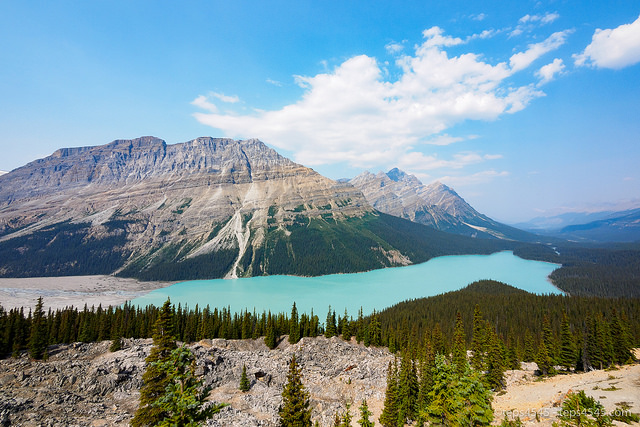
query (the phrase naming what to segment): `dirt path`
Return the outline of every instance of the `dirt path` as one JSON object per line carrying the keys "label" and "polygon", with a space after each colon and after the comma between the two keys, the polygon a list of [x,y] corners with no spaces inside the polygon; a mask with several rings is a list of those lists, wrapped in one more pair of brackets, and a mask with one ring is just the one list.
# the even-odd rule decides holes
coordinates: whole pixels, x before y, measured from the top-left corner
{"label": "dirt path", "polygon": [[[518,415],[526,425],[550,426],[557,416],[561,403],[569,391],[576,392],[582,390],[588,395],[593,397],[601,403],[608,412],[616,410],[622,402],[626,402],[633,413],[640,413],[640,364],[624,366],[617,370],[606,371],[600,370],[585,373],[560,375],[542,380],[536,380],[531,371],[508,371],[508,378],[516,382],[507,386],[506,393],[496,396],[493,403],[496,421],[500,422],[506,413],[511,418]],[[540,415],[540,423],[536,422],[536,414]]]}

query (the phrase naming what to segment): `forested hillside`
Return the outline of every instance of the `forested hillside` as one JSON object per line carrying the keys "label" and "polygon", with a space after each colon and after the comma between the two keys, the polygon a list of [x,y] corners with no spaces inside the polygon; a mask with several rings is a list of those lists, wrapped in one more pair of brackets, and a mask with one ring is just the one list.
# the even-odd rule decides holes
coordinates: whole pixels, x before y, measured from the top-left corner
{"label": "forested hillside", "polygon": [[552,262],[562,264],[562,268],[554,271],[550,277],[554,284],[564,291],[577,296],[632,297],[636,298],[640,297],[640,244],[636,243],[628,244],[613,244],[597,246],[565,242],[558,243],[554,246],[532,245],[524,245],[517,248],[513,253],[524,258]]}

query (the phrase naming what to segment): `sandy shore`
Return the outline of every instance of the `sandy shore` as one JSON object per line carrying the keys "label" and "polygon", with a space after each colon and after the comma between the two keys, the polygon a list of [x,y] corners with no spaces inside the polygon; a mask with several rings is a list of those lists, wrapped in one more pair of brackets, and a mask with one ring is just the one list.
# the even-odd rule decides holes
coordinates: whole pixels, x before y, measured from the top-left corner
{"label": "sandy shore", "polygon": [[101,275],[91,276],[42,277],[34,278],[0,278],[0,305],[6,309],[18,307],[34,307],[38,297],[42,296],[45,310],[61,308],[72,306],[83,308],[85,304],[97,307],[100,303],[104,307],[111,305],[118,305],[156,289],[170,286],[174,282],[142,282],[132,279]]}

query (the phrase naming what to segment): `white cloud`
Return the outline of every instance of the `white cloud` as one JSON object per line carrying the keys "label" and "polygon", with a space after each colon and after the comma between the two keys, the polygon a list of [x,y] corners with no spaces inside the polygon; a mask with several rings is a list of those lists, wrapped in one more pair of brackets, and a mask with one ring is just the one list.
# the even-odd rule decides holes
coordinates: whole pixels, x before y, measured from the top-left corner
{"label": "white cloud", "polygon": [[592,66],[600,68],[620,69],[640,62],[640,16],[635,21],[629,24],[624,24],[614,29],[597,29],[592,37],[592,41],[581,54],[574,55],[575,64],[578,66]]}
{"label": "white cloud", "polygon": [[446,47],[458,45],[465,42],[461,39],[443,35],[444,31],[440,28],[436,26],[431,28],[423,31],[423,36],[426,40],[422,46],[423,48],[427,48],[443,46]]}
{"label": "white cloud", "polygon": [[204,110],[206,110],[213,113],[217,112],[218,110],[215,104],[209,102],[207,97],[203,95],[199,95],[198,97],[191,102],[191,104],[195,106]]}
{"label": "white cloud", "polygon": [[572,32],[571,30],[564,30],[566,31],[556,32],[543,41],[541,42],[529,45],[526,51],[517,53],[511,56],[510,61],[510,66],[513,71],[519,71],[529,66],[533,62],[545,54],[556,49],[565,43],[566,39]]}
{"label": "white cloud", "polygon": [[404,50],[404,44],[395,42],[391,42],[384,46],[388,53],[393,54],[391,55],[396,54]]}
{"label": "white cloud", "polygon": [[487,15],[483,13],[480,13],[476,15],[471,15],[471,19],[478,21],[484,21],[482,20],[486,19]]}
{"label": "white cloud", "polygon": [[546,65],[542,67],[536,72],[536,76],[540,79],[539,85],[544,84],[554,79],[556,75],[557,75],[563,72],[565,68],[562,59],[556,58],[553,62]]}
{"label": "white cloud", "polygon": [[276,80],[275,80],[268,78],[267,78],[266,82],[275,86],[282,87],[283,85],[282,83]]}
{"label": "white cloud", "polygon": [[239,102],[239,100],[238,96],[228,96],[220,93],[212,92],[209,94],[223,102],[228,103],[235,103]]}
{"label": "white cloud", "polygon": [[[205,111],[193,114],[199,122],[221,130],[226,136],[239,138],[258,137],[275,147],[293,152],[295,160],[309,166],[345,161],[352,166],[369,168],[394,166],[399,164],[412,165],[411,171],[444,168],[460,169],[472,164],[493,160],[495,156],[464,152],[444,160],[435,155],[423,153],[431,146],[452,144],[462,140],[445,132],[453,126],[466,120],[494,120],[504,114],[514,113],[523,109],[534,99],[545,95],[532,83],[516,86],[509,82],[510,77],[542,55],[564,42],[565,33],[556,33],[543,42],[532,46],[520,56],[513,55],[511,67],[504,62],[491,64],[473,52],[451,57],[443,48],[464,44],[463,39],[446,35],[438,26],[423,31],[424,41],[410,54],[400,54],[393,65],[398,69],[388,74],[376,59],[365,55],[350,58],[331,70],[312,76],[294,76],[297,84],[305,90],[302,97],[296,102],[275,110],[255,111],[249,114],[221,112],[211,107],[210,98],[238,102],[237,97],[228,97],[214,93],[207,97],[198,96],[192,103]],[[387,78],[389,74],[395,77],[393,81]]]}
{"label": "white cloud", "polygon": [[466,140],[462,137],[454,137],[447,134],[442,134],[429,139],[425,141],[426,144],[440,146],[446,146],[458,142]]}
{"label": "white cloud", "polygon": [[515,29],[511,31],[510,36],[513,37],[520,35],[526,32],[530,32],[539,26],[549,24],[556,20],[561,16],[556,12],[549,12],[543,15],[531,15],[527,14],[519,19],[518,24]]}

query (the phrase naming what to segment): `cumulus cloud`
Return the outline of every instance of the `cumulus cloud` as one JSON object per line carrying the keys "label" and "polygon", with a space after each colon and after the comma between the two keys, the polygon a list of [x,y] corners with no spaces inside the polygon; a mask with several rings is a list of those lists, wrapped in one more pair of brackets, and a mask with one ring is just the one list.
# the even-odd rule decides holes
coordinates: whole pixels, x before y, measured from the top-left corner
{"label": "cumulus cloud", "polygon": [[388,53],[393,54],[391,55],[396,54],[404,50],[404,44],[395,42],[391,42],[384,46]]}
{"label": "cumulus cloud", "polygon": [[517,53],[511,56],[510,61],[510,65],[513,71],[518,71],[528,67],[533,62],[545,54],[556,49],[565,43],[567,37],[573,31],[569,30],[558,32],[556,32],[543,41],[541,42],[529,45],[526,51]]}
{"label": "cumulus cloud", "polygon": [[226,136],[239,138],[258,137],[275,147],[293,152],[295,160],[309,166],[340,162],[345,162],[354,167],[385,167],[398,165],[415,172],[444,168],[457,169],[497,159],[499,155],[485,155],[474,152],[463,152],[446,159],[424,152],[428,147],[450,145],[466,138],[449,135],[446,131],[456,124],[469,120],[494,120],[501,116],[523,110],[532,100],[545,95],[532,83],[514,87],[508,79],[515,73],[529,66],[534,60],[563,43],[567,33],[555,33],[545,41],[529,47],[527,51],[512,56],[509,64],[502,62],[494,64],[485,61],[482,55],[471,53],[450,56],[444,48],[465,44],[463,39],[446,35],[440,27],[433,27],[423,32],[424,39],[411,54],[398,54],[395,63],[388,66],[397,68],[392,81],[376,58],[364,55],[349,58],[331,70],[312,76],[295,76],[295,82],[305,90],[300,100],[279,109],[246,113],[223,113],[211,107],[212,97],[224,101],[229,99],[219,94],[195,98],[193,104],[205,110],[194,114],[198,121],[223,131]]}
{"label": "cumulus cloud", "polygon": [[554,79],[556,75],[557,75],[563,72],[565,68],[562,59],[556,58],[553,62],[546,65],[542,67],[536,72],[536,76],[540,79],[539,85],[544,84]]}
{"label": "cumulus cloud", "polygon": [[620,69],[640,62],[640,16],[635,21],[629,24],[625,24],[613,29],[597,29],[592,37],[592,41],[581,54],[574,55],[575,64],[578,66],[592,66],[600,68]]}

